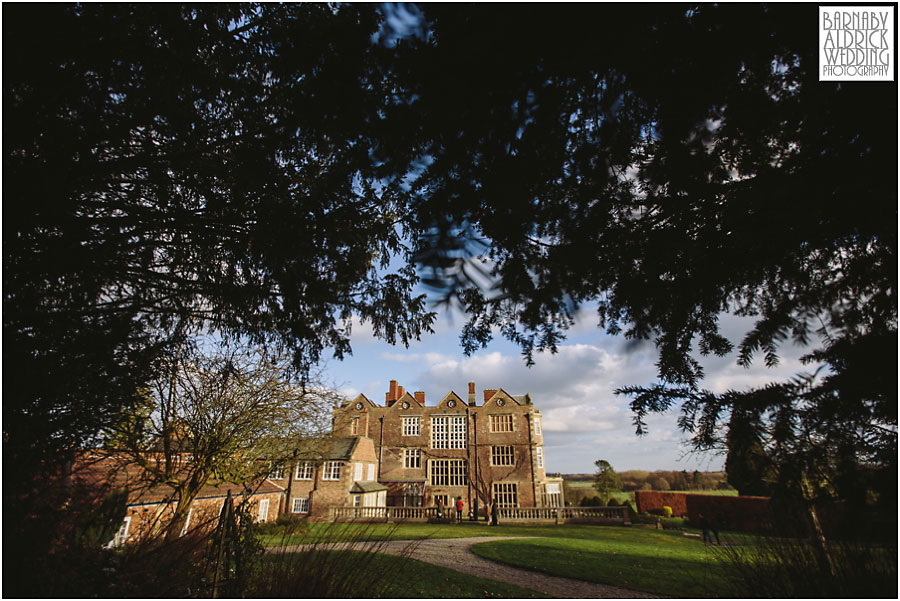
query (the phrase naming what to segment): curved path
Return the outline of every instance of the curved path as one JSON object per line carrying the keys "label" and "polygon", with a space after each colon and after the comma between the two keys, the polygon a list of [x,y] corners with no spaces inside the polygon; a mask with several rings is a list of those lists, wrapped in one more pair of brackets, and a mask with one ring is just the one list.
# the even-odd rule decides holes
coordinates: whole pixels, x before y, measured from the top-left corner
{"label": "curved path", "polygon": [[[471,547],[478,543],[524,537],[489,536],[445,539],[428,539],[420,541],[389,541],[381,543],[357,543],[327,544],[330,549],[368,549],[395,555],[406,555],[418,560],[437,565],[475,576],[509,583],[561,598],[660,598],[660,596],[613,586],[553,576],[484,559],[472,553]],[[289,552],[303,550],[308,544],[266,549],[268,553]]]}

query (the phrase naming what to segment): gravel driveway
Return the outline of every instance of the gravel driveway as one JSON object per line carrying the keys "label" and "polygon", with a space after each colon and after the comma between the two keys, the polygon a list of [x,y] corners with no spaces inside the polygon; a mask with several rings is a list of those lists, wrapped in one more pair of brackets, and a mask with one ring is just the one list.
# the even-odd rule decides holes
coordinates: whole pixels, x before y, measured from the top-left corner
{"label": "gravel driveway", "polygon": [[[479,577],[505,582],[562,598],[660,598],[660,596],[612,586],[553,576],[510,566],[484,559],[471,552],[472,544],[523,537],[489,536],[445,539],[429,539],[421,541],[390,541],[379,545],[378,552],[397,555],[406,554],[415,559]],[[306,545],[269,548],[268,552],[288,552],[302,550]],[[330,549],[353,548],[353,543],[341,545],[329,544]],[[414,546],[410,554],[408,549],[412,543]]]}

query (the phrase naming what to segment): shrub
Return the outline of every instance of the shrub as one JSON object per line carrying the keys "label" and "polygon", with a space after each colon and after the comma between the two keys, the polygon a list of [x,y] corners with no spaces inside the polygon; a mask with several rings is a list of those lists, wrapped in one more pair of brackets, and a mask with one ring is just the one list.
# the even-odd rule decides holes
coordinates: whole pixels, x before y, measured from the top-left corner
{"label": "shrub", "polygon": [[673,513],[672,508],[669,506],[665,505],[661,508],[662,510],[662,515],[667,518],[668,518],[672,517]]}
{"label": "shrub", "polygon": [[829,542],[827,560],[809,540],[778,537],[758,537],[754,543],[714,548],[724,567],[731,590],[722,591],[722,597],[807,598],[897,598],[897,546],[838,542]]}
{"label": "shrub", "polygon": [[[376,540],[370,525],[347,523],[333,523],[316,535],[308,534],[298,552],[268,553],[262,559],[246,594],[246,598],[380,598],[388,595],[393,580],[403,574],[402,565],[417,543],[409,543],[399,555],[386,558],[380,553],[387,546],[388,540]],[[292,546],[297,540],[291,539]]]}

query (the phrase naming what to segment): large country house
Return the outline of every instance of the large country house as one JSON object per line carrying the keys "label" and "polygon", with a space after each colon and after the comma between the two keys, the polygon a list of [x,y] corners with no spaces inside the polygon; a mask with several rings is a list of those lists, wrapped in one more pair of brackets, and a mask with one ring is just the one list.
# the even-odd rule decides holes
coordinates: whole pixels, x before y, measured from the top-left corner
{"label": "large country house", "polygon": [[319,461],[302,460],[274,471],[268,479],[285,490],[280,513],[308,514],[312,519],[328,519],[330,506],[375,507],[452,505],[461,497],[466,511],[482,513],[487,502],[496,502],[499,507],[562,507],[562,479],[546,475],[540,410],[534,407],[530,395],[511,395],[501,389],[484,389],[481,404],[477,402],[475,384],[469,382],[466,400],[451,391],[434,406],[426,406],[424,392],[408,393],[392,379],[382,406],[361,395],[334,408],[332,445]]}
{"label": "large country house", "polygon": [[[501,389],[486,389],[479,404],[474,383],[469,383],[466,400],[451,391],[432,407],[426,405],[424,392],[408,393],[392,379],[383,406],[373,402],[362,394],[333,408],[332,437],[312,443],[303,440],[303,457],[287,465],[273,466],[266,479],[251,483],[217,483],[206,486],[192,504],[185,529],[215,523],[227,496],[247,499],[257,522],[273,521],[278,515],[295,514],[317,520],[335,519],[335,508],[452,508],[460,498],[466,515],[484,517],[487,503],[496,503],[499,509],[563,507],[562,478],[546,475],[540,410],[534,407],[530,395],[511,395]],[[172,513],[172,491],[164,485],[147,481],[141,469],[115,455],[82,458],[77,478],[85,488],[128,491],[126,518],[111,544],[118,545],[150,533]],[[387,516],[384,510],[370,512],[372,517]]]}

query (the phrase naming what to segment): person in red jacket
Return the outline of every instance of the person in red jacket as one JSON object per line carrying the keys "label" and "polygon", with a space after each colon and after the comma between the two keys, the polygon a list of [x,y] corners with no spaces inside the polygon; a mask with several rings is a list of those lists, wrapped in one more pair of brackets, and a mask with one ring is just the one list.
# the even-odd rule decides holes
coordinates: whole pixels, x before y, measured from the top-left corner
{"label": "person in red jacket", "polygon": [[461,496],[458,496],[455,504],[456,512],[457,523],[461,523],[462,519],[462,515],[464,504]]}

